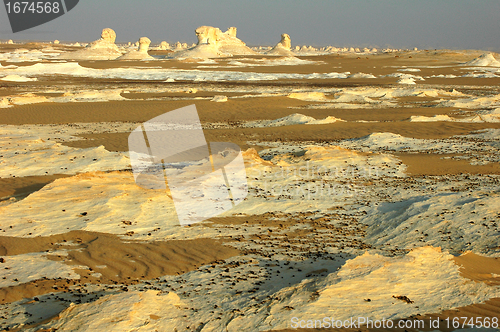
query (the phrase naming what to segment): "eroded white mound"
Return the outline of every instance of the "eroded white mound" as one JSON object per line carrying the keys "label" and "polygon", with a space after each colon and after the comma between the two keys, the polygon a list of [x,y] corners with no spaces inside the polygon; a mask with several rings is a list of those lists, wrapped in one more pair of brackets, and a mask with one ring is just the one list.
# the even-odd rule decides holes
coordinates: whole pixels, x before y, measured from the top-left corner
{"label": "eroded white mound", "polygon": [[500,67],[500,61],[496,60],[492,53],[484,53],[484,54],[477,58],[466,63],[464,65],[475,66],[496,67]]}
{"label": "eroded white mound", "polygon": [[102,30],[100,39],[93,42],[88,45],[84,49],[60,55],[59,58],[63,59],[82,60],[110,60],[115,59],[122,55],[122,54],[115,43],[116,37],[116,33],[111,28],[106,28]]}
{"label": "eroded white mound", "polygon": [[186,50],[179,51],[168,57],[171,58],[200,58],[204,59],[208,58],[227,57],[235,55],[249,55],[256,54],[256,52],[247,47],[246,44],[236,37],[236,28],[230,28],[224,33],[218,28],[207,26],[201,26],[195,30],[199,42],[193,47]]}
{"label": "eroded white mound", "polygon": [[293,125],[304,124],[309,125],[334,123],[339,121],[342,122],[345,120],[340,119],[330,116],[324,119],[318,119],[298,113],[296,113],[274,120],[265,120],[249,121],[243,126],[248,127],[276,127]]}
{"label": "eroded white mound", "polygon": [[283,34],[282,33],[280,42],[275,45],[272,49],[265,53],[271,55],[289,56],[293,56],[294,54],[291,50],[291,39],[289,35],[287,34]]}
{"label": "eroded white mound", "polygon": [[151,40],[149,38],[145,37],[141,37],[138,42],[139,45],[137,50],[132,50],[118,58],[117,60],[150,60],[155,59],[148,54],[149,45],[151,44]]}
{"label": "eroded white mound", "polygon": [[24,76],[14,75],[8,75],[6,76],[0,79],[0,80],[5,81],[18,82],[22,82],[37,81],[37,78],[29,78]]}

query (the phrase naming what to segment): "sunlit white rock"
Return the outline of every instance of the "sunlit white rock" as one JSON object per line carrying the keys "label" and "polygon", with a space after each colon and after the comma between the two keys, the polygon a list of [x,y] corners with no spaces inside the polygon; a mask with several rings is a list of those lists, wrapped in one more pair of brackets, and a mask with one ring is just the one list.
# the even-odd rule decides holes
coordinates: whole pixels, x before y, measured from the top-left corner
{"label": "sunlit white rock", "polygon": [[93,42],[86,46],[84,49],[63,54],[59,58],[64,59],[87,60],[85,59],[96,60],[108,60],[115,59],[122,55],[122,54],[115,43],[116,37],[116,33],[111,28],[106,28],[102,30],[100,39]]}
{"label": "sunlit white rock", "polygon": [[282,33],[280,42],[278,43],[269,51],[265,54],[276,55],[291,56],[295,54],[291,51],[291,39],[289,35],[287,34],[283,34]]}
{"label": "sunlit white rock", "polygon": [[137,50],[133,50],[122,56],[117,59],[118,60],[149,60],[154,59],[148,53],[149,45],[151,44],[151,40],[149,38],[145,37],[141,37],[138,42],[138,48]]}
{"label": "sunlit white rock", "polygon": [[256,54],[256,52],[252,50],[243,42],[236,37],[236,27],[229,28],[226,32],[222,32],[219,28],[208,26],[200,26],[195,31],[198,41],[198,42],[195,46],[184,51],[177,52],[168,57],[177,58],[207,58],[226,57],[234,55],[243,55]]}

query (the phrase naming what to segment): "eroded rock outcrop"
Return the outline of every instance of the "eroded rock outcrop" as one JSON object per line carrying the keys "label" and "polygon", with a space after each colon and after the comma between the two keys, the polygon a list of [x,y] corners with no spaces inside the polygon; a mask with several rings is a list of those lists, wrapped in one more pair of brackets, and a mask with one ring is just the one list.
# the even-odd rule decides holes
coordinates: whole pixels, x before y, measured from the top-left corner
{"label": "eroded rock outcrop", "polygon": [[227,57],[235,55],[244,55],[257,54],[256,52],[247,47],[245,43],[236,37],[237,29],[234,27],[229,28],[226,32],[222,32],[219,28],[208,26],[200,26],[195,31],[198,41],[198,42],[195,46],[184,51],[176,52],[169,57],[176,58],[208,58]]}
{"label": "eroded rock outcrop", "polygon": [[166,50],[170,48],[170,46],[168,42],[164,41],[162,41],[159,46],[159,49],[162,50]]}
{"label": "eroded rock outcrop", "polygon": [[141,37],[138,42],[138,48],[137,50],[133,50],[118,58],[117,60],[148,60],[155,59],[148,54],[149,45],[151,44],[151,40],[149,38],[145,37]]}
{"label": "eroded rock outcrop", "polygon": [[265,53],[269,55],[289,56],[293,56],[294,54],[291,50],[291,39],[289,35],[287,34],[283,34],[282,33],[280,42],[275,45],[272,49]]}
{"label": "eroded rock outcrop", "polygon": [[481,55],[481,56],[466,63],[464,64],[466,65],[471,66],[475,66],[496,67],[500,67],[500,61],[497,60],[492,53],[488,52]]}
{"label": "eroded rock outcrop", "polygon": [[115,43],[116,37],[115,31],[109,28],[102,29],[101,38],[98,40],[94,41],[86,46],[84,49],[68,53],[63,54],[58,57],[64,59],[85,60],[87,59],[92,60],[108,60],[115,59],[122,55],[118,47]]}

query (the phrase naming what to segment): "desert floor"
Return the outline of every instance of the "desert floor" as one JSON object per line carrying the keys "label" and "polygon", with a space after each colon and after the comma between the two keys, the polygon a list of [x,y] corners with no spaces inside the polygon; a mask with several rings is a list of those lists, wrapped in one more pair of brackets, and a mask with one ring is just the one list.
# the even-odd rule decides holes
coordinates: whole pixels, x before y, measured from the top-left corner
{"label": "desert floor", "polygon": [[[454,331],[458,328],[444,326],[447,318],[491,320],[500,316],[500,68],[466,64],[484,53],[471,51],[425,50],[375,54],[344,54],[298,55],[295,59],[266,56],[246,56],[209,60],[100,61],[60,62],[54,56],[12,61],[12,54],[30,54],[34,49],[50,54],[74,49],[70,47],[31,43],[24,45],[0,45],[0,76],[17,75],[26,81],[0,80],[0,268],[0,327],[7,330],[56,330],[213,331],[260,330],[293,331],[290,319],[315,320],[332,317],[344,320],[354,316],[395,321],[424,319],[426,330]],[[164,190],[147,190],[135,185],[128,154],[129,132],[155,116],[195,103],[207,142],[234,142],[243,150],[249,191],[246,200],[229,212],[189,226],[178,226],[171,194]],[[440,317],[439,328],[429,328],[428,321]],[[334,171],[328,175],[314,173],[314,167]],[[313,169],[312,175],[300,173],[301,168]],[[228,97],[224,102],[213,101],[214,96]],[[373,330],[365,327],[335,330]]]}

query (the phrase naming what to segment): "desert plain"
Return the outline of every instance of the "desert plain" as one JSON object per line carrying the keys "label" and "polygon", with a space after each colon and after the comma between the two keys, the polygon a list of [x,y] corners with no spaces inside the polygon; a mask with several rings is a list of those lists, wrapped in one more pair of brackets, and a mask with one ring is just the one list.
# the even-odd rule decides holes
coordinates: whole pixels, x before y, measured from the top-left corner
{"label": "desert plain", "polygon": [[[198,44],[186,50],[120,44],[111,51],[100,46],[94,58],[91,45],[39,42],[0,44],[0,328],[12,331],[273,331],[368,330],[451,331],[475,327],[462,323],[481,323],[497,331],[500,305],[500,56],[495,53],[467,50],[355,50],[332,48],[290,48],[285,37],[273,48],[253,47],[231,53],[200,38]],[[207,142],[235,142],[242,150],[249,195],[231,210],[186,227],[179,225],[170,190],[141,188],[134,181],[127,138],[134,129],[156,116],[195,104]],[[394,328],[377,328],[364,324],[329,328],[322,323],[350,320],[354,317],[394,321]],[[230,31],[226,48],[241,46]],[[430,320],[440,318],[438,328],[431,328]],[[414,329],[414,321],[423,321],[425,325]],[[131,55],[122,59],[112,52]],[[457,318],[459,327],[447,324]],[[116,58],[102,59],[112,53]]]}

